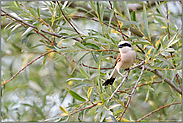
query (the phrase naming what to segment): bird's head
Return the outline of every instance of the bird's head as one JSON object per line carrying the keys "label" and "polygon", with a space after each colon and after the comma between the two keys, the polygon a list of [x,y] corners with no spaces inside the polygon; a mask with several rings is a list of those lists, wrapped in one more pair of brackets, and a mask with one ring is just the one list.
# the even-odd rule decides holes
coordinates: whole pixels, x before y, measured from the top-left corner
{"label": "bird's head", "polygon": [[133,50],[133,48],[130,42],[128,41],[122,41],[120,42],[119,42],[118,46],[119,50],[123,52],[127,52],[129,50]]}

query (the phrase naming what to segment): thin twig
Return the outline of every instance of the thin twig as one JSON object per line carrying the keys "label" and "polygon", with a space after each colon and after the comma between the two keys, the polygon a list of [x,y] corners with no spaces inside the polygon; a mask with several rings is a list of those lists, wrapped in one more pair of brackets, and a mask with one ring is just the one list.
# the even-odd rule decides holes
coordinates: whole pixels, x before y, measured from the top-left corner
{"label": "thin twig", "polygon": [[[38,30],[37,27],[28,23],[13,16],[2,9],[0,10],[3,12],[8,16],[16,20],[17,21],[22,23],[28,26]],[[44,33],[48,33],[47,34],[55,36],[59,38],[62,38],[65,39],[70,37],[59,35],[60,34],[50,32],[46,30],[41,29],[40,31]],[[76,38],[71,38],[77,41],[82,41],[80,39]]]}
{"label": "thin twig", "polygon": [[[136,87],[140,87],[151,84],[155,84],[162,83],[162,81],[160,81],[158,82],[146,83],[139,85]],[[119,93],[128,93],[126,91],[133,89],[135,87],[133,87],[125,89],[125,91],[116,91]]]}
{"label": "thin twig", "polygon": [[[181,89],[177,88],[175,84],[169,79],[166,77],[165,76],[164,81],[169,85],[176,91],[180,94],[182,95],[182,93]],[[154,70],[147,66],[145,66],[145,70],[149,71],[153,73],[162,79],[163,77],[163,73],[162,73],[156,69]],[[141,69],[141,65],[139,68]]]}
{"label": "thin twig", "polygon": [[165,108],[165,107],[169,107],[169,106],[178,104],[182,104],[182,102],[174,102],[176,103],[172,103],[164,106],[161,106],[157,109],[147,114],[141,118],[140,118],[134,122],[139,122],[145,118],[158,111]]}
{"label": "thin twig", "polygon": [[122,121],[121,120],[121,119],[126,111],[130,103],[132,96],[133,95],[136,88],[143,74],[145,66],[144,68],[144,65],[142,65],[142,70],[140,75],[131,93],[129,96],[129,98],[124,110],[119,118],[118,122]]}
{"label": "thin twig", "polygon": [[114,95],[122,85],[124,83],[128,76],[129,72],[129,71],[135,68],[140,66],[146,62],[144,61],[141,62],[141,63],[131,68],[130,69],[130,70],[127,71],[126,75],[125,76],[120,84],[112,94],[108,101],[110,101],[113,97]]}
{"label": "thin twig", "polygon": [[[77,30],[68,19],[65,15],[60,6],[59,2],[57,0],[57,3],[59,7],[62,14],[67,21],[70,25],[76,32],[77,34],[78,32],[79,36],[80,34]],[[80,36],[80,37],[82,41],[84,39]]]}
{"label": "thin twig", "polygon": [[[120,32],[122,34],[122,37],[124,40],[127,40],[124,38],[124,34],[122,32],[121,28],[120,27],[117,17],[114,11],[115,21],[117,22],[117,24],[120,30]],[[112,10],[114,8],[112,7],[112,3],[109,1],[109,4],[110,4]],[[114,10],[115,11],[115,10]]]}
{"label": "thin twig", "polygon": [[126,80],[127,80],[128,75],[130,71],[131,70],[128,70],[125,76],[122,81],[116,89],[112,94],[110,98],[109,98],[107,102],[108,102],[112,99],[114,95],[122,85],[125,81]]}
{"label": "thin twig", "polygon": [[28,66],[30,65],[37,60],[46,55],[52,52],[54,52],[54,50],[50,50],[52,51],[49,51],[41,55],[35,59],[30,62],[25,66],[21,69],[8,80],[3,82],[1,85],[2,86],[9,82],[13,79],[15,78],[13,77],[15,77]]}
{"label": "thin twig", "polygon": [[70,114],[71,115],[75,114],[76,113],[84,110],[89,109],[97,105],[98,105],[98,103],[102,103],[102,101],[100,102],[96,103],[88,107],[84,108],[82,108]]}
{"label": "thin twig", "polygon": [[[61,55],[62,55],[68,59],[72,62],[73,62],[77,63],[78,62],[74,60],[64,54],[61,53],[57,51],[53,51],[55,52]],[[84,63],[79,63],[79,65],[89,68],[94,69],[98,69],[98,67],[93,67],[83,64]],[[100,70],[113,69],[115,67],[113,66],[109,68],[100,68]]]}

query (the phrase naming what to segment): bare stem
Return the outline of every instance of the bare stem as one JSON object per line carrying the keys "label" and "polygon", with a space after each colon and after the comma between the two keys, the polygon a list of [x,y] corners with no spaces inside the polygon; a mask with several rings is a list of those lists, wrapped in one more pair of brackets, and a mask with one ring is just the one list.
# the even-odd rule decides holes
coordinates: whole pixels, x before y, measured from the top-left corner
{"label": "bare stem", "polygon": [[124,110],[119,118],[118,122],[122,121],[121,120],[121,119],[126,111],[130,103],[132,96],[133,95],[136,88],[144,72],[144,68],[145,68],[143,64],[142,66],[142,70],[140,75],[131,93],[129,96],[129,98]]}
{"label": "bare stem", "polygon": [[159,106],[161,107],[147,114],[141,118],[135,121],[135,122],[139,122],[145,118],[158,111],[165,108],[165,107],[169,107],[169,106],[178,104],[182,104],[182,102],[174,102],[176,103],[172,103],[164,106]]}
{"label": "bare stem", "polygon": [[[125,41],[127,39],[124,38],[124,34],[123,34],[121,29],[116,15],[114,11],[115,21],[116,21],[118,26],[120,30],[121,35],[122,33],[122,37]],[[112,4],[109,0],[109,3],[111,7],[111,9],[113,9]]]}
{"label": "bare stem", "polygon": [[125,76],[122,81],[116,89],[112,94],[108,101],[108,102],[112,99],[114,95],[122,85],[125,81],[125,79],[126,81],[129,73],[129,70],[128,70]]}
{"label": "bare stem", "polygon": [[35,59],[30,62],[25,66],[21,69],[8,80],[3,82],[4,83],[0,85],[2,86],[9,82],[13,79],[15,78],[13,77],[15,77],[22,71],[27,67],[37,60],[46,55],[52,52],[54,52],[54,50],[50,50],[52,51],[49,51],[41,55]]}
{"label": "bare stem", "polygon": [[[70,25],[76,32],[77,33],[80,35],[80,34],[77,30],[68,19],[65,15],[60,6],[59,2],[57,0],[57,3],[59,7],[62,14],[67,21]],[[82,36],[81,39],[82,40],[83,40]]]}
{"label": "bare stem", "polygon": [[[37,30],[38,30],[36,26],[30,24],[24,21],[19,19],[8,13],[2,9],[0,10],[8,16],[16,20],[17,21],[22,23]],[[59,38],[62,38],[65,39],[70,37],[59,35],[60,34],[50,32],[46,30],[41,29],[40,31],[44,33],[48,33],[47,34],[55,36]],[[80,39],[76,38],[71,38],[77,41],[80,41]]]}

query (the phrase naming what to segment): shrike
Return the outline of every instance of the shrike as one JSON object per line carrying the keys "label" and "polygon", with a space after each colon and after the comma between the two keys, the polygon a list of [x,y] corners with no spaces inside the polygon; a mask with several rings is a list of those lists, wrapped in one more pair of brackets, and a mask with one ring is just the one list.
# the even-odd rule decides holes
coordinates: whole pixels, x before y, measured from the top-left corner
{"label": "shrike", "polygon": [[117,57],[115,61],[115,65],[114,69],[109,77],[103,84],[103,86],[105,86],[109,84],[112,85],[115,79],[118,74],[118,73],[122,76],[124,77],[125,76],[121,74],[120,71],[122,69],[128,70],[130,67],[134,62],[136,58],[136,53],[133,48],[130,42],[126,41],[121,41],[120,43],[119,41],[118,47],[120,52]]}

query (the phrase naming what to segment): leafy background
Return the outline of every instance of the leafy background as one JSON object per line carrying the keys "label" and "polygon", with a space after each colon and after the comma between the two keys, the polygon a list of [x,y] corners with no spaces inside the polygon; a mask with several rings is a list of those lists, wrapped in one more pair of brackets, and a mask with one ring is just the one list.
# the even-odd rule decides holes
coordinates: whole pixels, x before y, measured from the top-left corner
{"label": "leafy background", "polygon": [[[151,1],[110,1],[71,1],[73,2],[63,1],[59,2],[61,11],[56,1],[2,1],[1,4],[1,98],[1,121],[24,122],[30,121],[39,122],[50,121],[81,122],[97,122],[122,121],[126,122],[131,121],[155,122],[159,121],[163,122],[168,121],[182,121],[182,108],[181,103],[173,104],[177,102],[182,102],[181,94],[164,81],[166,77],[171,80],[179,91],[182,87],[182,35],[182,5],[181,1],[171,1],[167,2]],[[111,73],[115,58],[118,54],[117,44],[124,39],[130,41],[137,54],[135,65],[144,60],[146,61],[145,65],[149,67],[153,70],[157,70],[162,73],[162,78],[158,77],[155,73],[145,70],[132,98],[129,106],[121,119],[120,118],[127,102],[129,95],[137,80],[141,72],[141,68],[136,68],[130,71],[128,79],[114,96],[110,102],[107,101],[123,78],[119,75],[112,86],[103,87],[102,84]],[[17,71],[22,71],[10,81],[5,84]],[[141,120],[138,120],[149,113],[153,113]],[[29,24],[29,25],[22,24],[20,20]],[[15,21],[11,16],[20,19]],[[31,29],[30,25],[36,27]],[[5,10],[10,16],[4,13]],[[26,65],[33,61],[29,66]],[[120,33],[120,28],[123,34]],[[46,32],[41,31],[46,30]]]}

